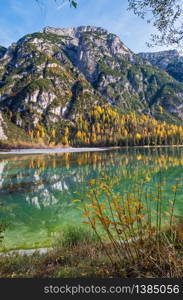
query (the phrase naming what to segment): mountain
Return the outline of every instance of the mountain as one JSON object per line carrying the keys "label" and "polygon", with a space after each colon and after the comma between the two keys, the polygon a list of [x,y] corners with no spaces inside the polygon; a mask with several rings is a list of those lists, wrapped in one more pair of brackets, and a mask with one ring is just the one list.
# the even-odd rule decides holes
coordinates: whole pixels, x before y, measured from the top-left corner
{"label": "mountain", "polygon": [[163,70],[164,70],[171,76],[175,79],[181,82],[183,82],[183,56],[181,56],[177,50],[169,50],[167,51],[153,52],[141,53],[137,54],[144,59],[149,62],[153,65]]}
{"label": "mountain", "polygon": [[4,55],[7,49],[4,47],[0,45],[0,58]]}
{"label": "mountain", "polygon": [[123,115],[133,112],[140,114],[146,114],[155,119],[172,123],[182,123],[183,117],[183,84],[177,81],[165,71],[150,64],[143,55],[139,56],[135,54],[123,44],[119,37],[102,28],[87,26],[83,26],[76,28],[68,28],[64,29],[47,27],[41,32],[26,35],[7,49],[1,50],[0,63],[0,140],[20,139],[27,141],[35,137],[58,142],[68,130],[74,136],[76,129],[81,127],[81,123],[88,122],[92,132],[92,116],[88,116],[89,119],[85,120],[86,114],[92,111],[93,107],[103,107],[107,104],[114,112],[113,114],[108,108],[107,116],[103,116],[104,121],[109,123],[109,114],[113,120],[116,112]]}

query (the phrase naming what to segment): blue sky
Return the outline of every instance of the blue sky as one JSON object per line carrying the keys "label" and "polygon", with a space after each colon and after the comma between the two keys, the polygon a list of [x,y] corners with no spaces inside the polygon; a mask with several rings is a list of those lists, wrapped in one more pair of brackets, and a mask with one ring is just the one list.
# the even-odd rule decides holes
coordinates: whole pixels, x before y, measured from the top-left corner
{"label": "blue sky", "polygon": [[126,0],[78,0],[79,4],[77,9],[71,8],[69,6],[67,0],[57,0],[57,4],[52,0],[40,0],[41,4],[38,5],[35,0],[28,1],[24,0],[0,0],[0,44],[4,46],[8,46],[13,42],[15,42],[25,34],[40,31],[44,26],[63,27],[72,27],[84,25],[88,25],[99,26],[105,28],[110,32],[117,34],[128,47],[135,52],[164,50],[167,48],[157,47],[149,49],[145,42],[150,40],[150,33],[154,33],[154,29],[152,25],[147,23],[136,16],[131,12],[127,11],[128,1]]}

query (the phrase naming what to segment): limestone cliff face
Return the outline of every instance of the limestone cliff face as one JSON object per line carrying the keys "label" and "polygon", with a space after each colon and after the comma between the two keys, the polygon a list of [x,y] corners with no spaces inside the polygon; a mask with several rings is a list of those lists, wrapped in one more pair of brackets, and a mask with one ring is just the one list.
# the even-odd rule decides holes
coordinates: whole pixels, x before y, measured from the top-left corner
{"label": "limestone cliff face", "polygon": [[[59,29],[47,27],[42,31],[46,34],[54,34],[61,38],[65,37],[64,43],[62,43],[61,48],[66,55],[70,60],[75,67],[81,72],[94,88],[99,88],[100,92],[105,96],[105,99],[112,103],[115,103],[117,99],[106,90],[110,84],[119,82],[121,79],[121,64],[120,60],[130,61],[134,62],[134,55],[121,41],[116,35],[108,33],[107,30],[101,28],[88,26],[81,26],[83,27],[73,28]],[[118,88],[118,97],[123,89]]]}
{"label": "limestone cliff face", "polygon": [[96,79],[97,71],[97,66],[100,61],[104,56],[108,56],[111,58],[124,58],[124,57],[128,60],[133,59],[133,54],[120,40],[116,35],[107,33],[107,30],[100,28],[88,26],[84,27],[85,26],[76,28],[56,29],[47,27],[42,31],[47,34],[51,33],[60,36],[68,36],[67,42],[63,45],[62,49],[67,53],[73,64],[77,66],[82,73],[92,82]]}
{"label": "limestone cliff face", "polygon": [[[27,131],[41,124],[50,130],[54,127],[62,129],[70,123],[73,127],[77,115],[92,104],[108,103],[123,112],[134,110],[150,114],[155,118],[159,118],[157,107],[162,106],[165,110],[168,121],[183,119],[183,84],[176,81],[165,71],[167,58],[176,56],[176,53],[170,53],[166,58],[162,63],[162,70],[152,65],[148,55],[136,55],[122,43],[119,37],[102,28],[87,26],[82,26],[77,28],[55,28],[45,27],[43,31],[25,36],[16,43],[12,44],[8,49],[0,48],[0,109],[2,117],[6,116],[9,121],[16,126]],[[5,129],[4,135],[10,135]]]}
{"label": "limestone cliff face", "polygon": [[1,113],[0,114],[0,140],[7,140],[7,136],[5,135],[5,131],[6,123],[5,123]]}
{"label": "limestone cliff face", "polygon": [[13,44],[6,52],[0,61],[1,68],[0,79],[0,98],[1,108],[3,111],[10,110],[13,114],[12,118],[16,125],[25,128],[33,125],[36,126],[38,122],[53,123],[60,122],[64,119],[73,119],[77,113],[75,107],[79,105],[81,91],[91,97],[93,94],[93,89],[82,73],[76,68],[75,68],[62,49],[63,38],[59,38],[55,41],[55,35],[48,35],[41,33],[23,37],[17,44]]}

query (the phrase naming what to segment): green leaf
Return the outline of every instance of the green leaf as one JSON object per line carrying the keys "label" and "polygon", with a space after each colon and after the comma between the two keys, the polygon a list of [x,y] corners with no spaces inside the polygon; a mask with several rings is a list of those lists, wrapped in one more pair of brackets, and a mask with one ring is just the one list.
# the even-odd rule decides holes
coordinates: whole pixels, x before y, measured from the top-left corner
{"label": "green leaf", "polygon": [[69,1],[71,2],[71,7],[72,5],[75,9],[77,6],[77,2],[75,1]]}

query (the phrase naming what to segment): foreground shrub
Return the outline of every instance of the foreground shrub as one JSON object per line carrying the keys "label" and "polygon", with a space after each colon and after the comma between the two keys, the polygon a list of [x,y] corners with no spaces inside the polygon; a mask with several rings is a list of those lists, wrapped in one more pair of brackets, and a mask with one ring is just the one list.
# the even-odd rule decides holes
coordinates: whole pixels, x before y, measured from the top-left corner
{"label": "foreground shrub", "polygon": [[[137,268],[142,265],[146,268],[155,268],[165,272],[167,277],[167,271],[170,277],[177,276],[182,272],[182,263],[180,263],[180,257],[176,247],[182,247],[182,243],[180,231],[181,225],[181,221],[178,225],[174,212],[177,192],[180,184],[176,184],[171,187],[172,191],[171,197],[168,202],[168,206],[164,207],[163,203],[164,199],[164,185],[163,181],[157,184],[156,191],[148,193],[146,186],[143,190],[144,182],[141,185],[130,187],[133,192],[115,193],[113,180],[102,174],[102,178],[95,180],[89,182],[90,189],[84,200],[79,208],[83,210],[84,215],[87,220],[85,224],[89,225],[95,233],[101,244],[113,267],[119,270],[123,266],[125,261]],[[109,243],[115,254],[111,256],[111,251],[109,251]],[[105,237],[107,237],[110,242],[107,244]],[[74,202],[80,202],[78,199]]]}

